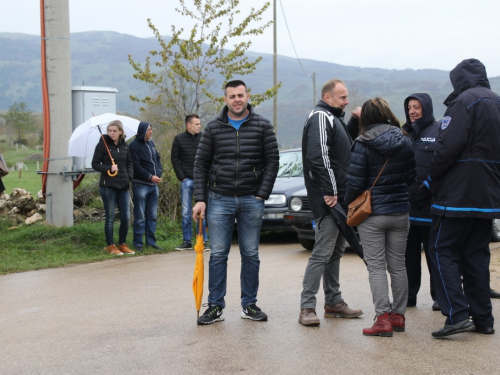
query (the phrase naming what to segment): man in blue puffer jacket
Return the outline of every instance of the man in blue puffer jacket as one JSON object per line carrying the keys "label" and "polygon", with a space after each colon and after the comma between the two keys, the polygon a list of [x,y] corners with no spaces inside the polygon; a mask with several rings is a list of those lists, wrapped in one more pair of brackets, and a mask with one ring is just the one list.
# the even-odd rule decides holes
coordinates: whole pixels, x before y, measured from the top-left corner
{"label": "man in blue puffer jacket", "polygon": [[[423,185],[429,186],[433,199],[431,210],[433,220],[430,238],[430,249],[436,294],[442,313],[448,317],[443,328],[431,334],[438,338],[462,332],[473,331],[484,334],[494,333],[489,281],[491,219],[497,217],[500,211],[500,155],[498,151],[500,144],[500,97],[491,90],[484,65],[477,59],[470,59],[460,62],[449,74],[454,90],[446,100],[447,109],[441,123],[439,139],[433,156],[429,179]],[[463,286],[459,267],[460,263],[463,271]]]}
{"label": "man in blue puffer jacket", "polygon": [[143,250],[143,234],[145,234],[146,240],[146,245],[159,250],[165,250],[156,244],[156,239],[155,235],[157,220],[158,199],[159,195],[157,183],[161,182],[162,168],[159,155],[156,149],[154,142],[151,140],[153,132],[151,124],[146,122],[140,122],[136,138],[130,143],[129,148],[134,168],[134,177],[132,184],[134,206],[133,243],[135,248],[138,252]]}
{"label": "man in blue puffer jacket", "polygon": [[[439,122],[435,121],[433,113],[433,106],[431,97],[425,93],[415,93],[406,98],[404,104],[405,115],[407,120],[403,128],[411,137],[416,165],[416,182],[409,187],[410,206],[410,227],[408,235],[405,258],[405,262],[408,281],[408,307],[416,306],[417,298],[421,283],[421,250],[423,245],[430,274],[430,264],[428,250],[430,227],[432,221],[430,212],[431,200],[429,195],[420,200],[418,195],[419,187],[428,176],[432,157],[439,134]],[[433,310],[438,311],[440,307],[436,301],[431,274],[430,292],[433,300]]]}

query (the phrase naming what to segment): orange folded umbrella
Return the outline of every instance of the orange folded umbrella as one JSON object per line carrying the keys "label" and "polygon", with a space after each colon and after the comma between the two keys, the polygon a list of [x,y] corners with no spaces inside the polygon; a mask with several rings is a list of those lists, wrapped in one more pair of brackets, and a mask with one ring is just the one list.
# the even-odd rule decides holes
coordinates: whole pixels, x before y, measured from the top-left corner
{"label": "orange folded umbrella", "polygon": [[194,273],[193,278],[193,288],[198,318],[202,302],[204,281],[204,258],[203,254],[205,246],[204,245],[204,239],[202,233],[202,219],[200,214],[199,219],[199,232],[196,237],[196,243],[194,249],[196,253],[196,257]]}

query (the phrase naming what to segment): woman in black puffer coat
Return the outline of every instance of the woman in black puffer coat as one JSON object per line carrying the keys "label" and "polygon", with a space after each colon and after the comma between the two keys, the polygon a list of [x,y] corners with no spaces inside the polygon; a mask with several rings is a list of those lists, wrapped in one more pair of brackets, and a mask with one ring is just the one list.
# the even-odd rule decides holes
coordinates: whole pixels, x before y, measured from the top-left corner
{"label": "woman in black puffer coat", "polygon": [[[387,159],[387,163],[372,191],[372,215],[357,227],[360,236],[369,273],[369,278],[376,314],[376,320],[374,326],[363,330],[364,335],[392,336],[393,331],[404,331],[408,289],[405,261],[406,242],[409,226],[409,202],[408,187],[415,179],[415,165],[413,149],[410,139],[403,134],[397,118],[390,109],[387,101],[381,98],[375,98],[365,102],[361,110],[360,123],[360,134],[353,144],[351,160],[347,181],[346,203],[350,203],[365,190],[369,190]],[[387,274],[387,269],[390,275],[393,298],[392,309],[389,302]]]}
{"label": "woman in black puffer coat", "polygon": [[[130,183],[133,178],[133,165],[121,121],[116,120],[109,123],[107,127],[107,135],[103,135],[115,164],[113,164],[107,150],[102,138],[97,145],[95,151],[92,162],[92,168],[97,171],[101,172],[100,183],[100,193],[102,198],[106,216],[105,223],[105,235],[107,244],[106,251],[113,255],[134,254],[134,251],[130,250],[126,244],[126,238],[129,230],[130,212],[130,200],[129,189]],[[114,240],[113,227],[115,219],[115,207],[118,206],[120,217],[119,240],[117,249]]]}

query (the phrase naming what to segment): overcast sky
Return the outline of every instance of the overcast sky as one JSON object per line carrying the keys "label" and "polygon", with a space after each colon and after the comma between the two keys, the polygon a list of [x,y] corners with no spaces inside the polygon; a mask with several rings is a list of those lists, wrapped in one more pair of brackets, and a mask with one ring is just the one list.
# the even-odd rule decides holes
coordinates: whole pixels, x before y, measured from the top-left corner
{"label": "overcast sky", "polygon": [[[478,58],[485,64],[489,76],[500,76],[500,0],[423,0],[415,1],[393,0],[281,0],[295,48],[299,57],[353,66],[393,69],[417,69],[430,68],[450,70],[464,58]],[[191,19],[181,16],[174,10],[178,5],[178,0],[69,0],[70,10],[70,32],[77,32],[99,30],[111,30],[144,38],[153,36],[146,19],[150,17],[163,35],[170,35],[171,24],[190,30],[194,23]],[[40,0],[0,0],[0,32],[18,32],[40,36]],[[278,54],[295,57],[279,1],[277,1]],[[253,37],[251,51],[269,53],[273,52],[272,26],[261,36]],[[266,2],[261,0],[241,0],[243,12],[251,6],[257,7]],[[266,19],[272,19],[272,5],[265,14]],[[186,0],[187,5],[193,0]]]}

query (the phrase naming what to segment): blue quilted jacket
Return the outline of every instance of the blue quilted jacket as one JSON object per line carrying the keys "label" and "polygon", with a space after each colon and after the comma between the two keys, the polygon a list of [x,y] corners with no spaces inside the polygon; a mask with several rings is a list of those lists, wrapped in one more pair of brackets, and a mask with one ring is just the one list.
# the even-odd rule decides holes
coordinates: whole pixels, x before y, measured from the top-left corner
{"label": "blue quilted jacket", "polygon": [[368,127],[366,133],[357,137],[353,145],[351,159],[347,180],[346,201],[348,205],[365,190],[369,190],[383,166],[387,158],[390,158],[377,183],[372,190],[372,215],[379,215],[408,212],[410,208],[408,191],[408,187],[414,182],[416,173],[413,148],[410,139],[403,135],[402,130],[394,126],[386,124],[375,124]]}

